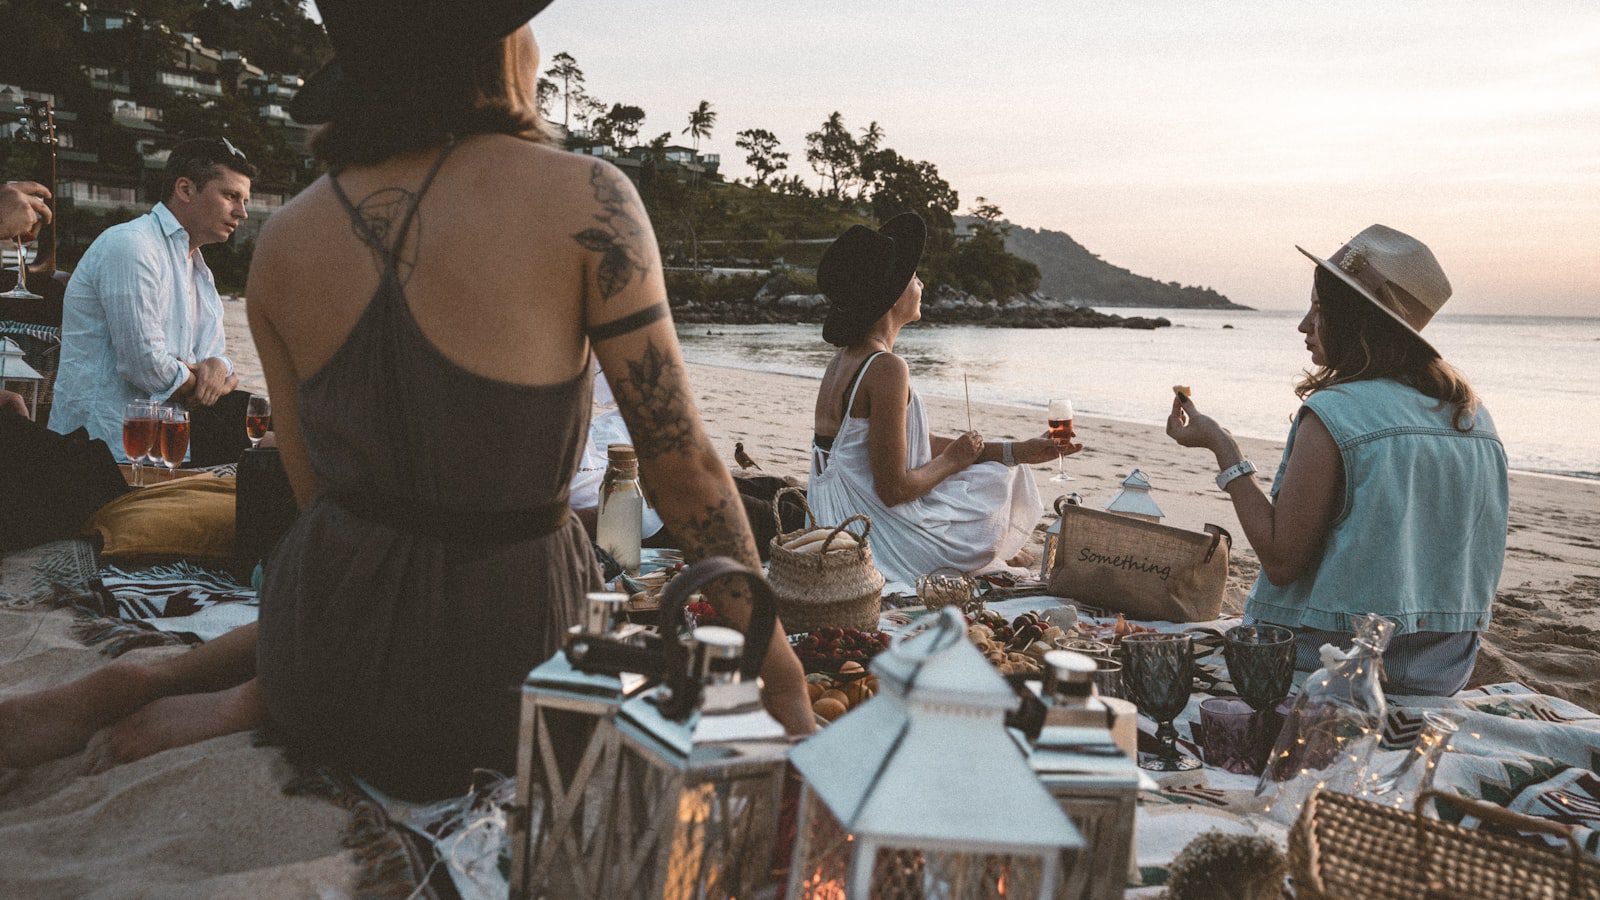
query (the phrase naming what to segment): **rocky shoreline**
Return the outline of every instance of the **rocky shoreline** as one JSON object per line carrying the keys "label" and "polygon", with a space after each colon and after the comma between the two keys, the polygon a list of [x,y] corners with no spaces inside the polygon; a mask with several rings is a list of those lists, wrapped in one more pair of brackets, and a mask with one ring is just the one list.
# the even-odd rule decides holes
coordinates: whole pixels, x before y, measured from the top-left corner
{"label": "rocky shoreline", "polygon": [[[946,285],[923,295],[923,322],[931,324],[955,324],[1018,328],[1101,328],[1116,327],[1148,330],[1172,325],[1165,317],[1122,316],[1106,313],[1040,293],[1013,296],[1004,301],[982,300]],[[828,303],[820,293],[782,293],[783,286],[769,282],[752,299],[737,301],[672,301],[673,319],[680,324],[775,324],[822,323]]]}

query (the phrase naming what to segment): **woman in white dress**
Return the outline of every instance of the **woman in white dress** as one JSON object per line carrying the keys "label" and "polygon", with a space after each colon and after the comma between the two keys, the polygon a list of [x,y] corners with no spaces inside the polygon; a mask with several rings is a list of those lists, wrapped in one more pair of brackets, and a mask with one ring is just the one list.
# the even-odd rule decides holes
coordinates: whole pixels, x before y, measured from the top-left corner
{"label": "woman in white dress", "polygon": [[855,225],[829,246],[818,268],[818,286],[830,303],[823,330],[823,339],[840,348],[826,370],[817,399],[808,500],[819,521],[833,524],[863,513],[873,519],[872,548],[876,565],[888,581],[912,584],[917,577],[945,566],[975,574],[1004,568],[1028,541],[1043,511],[1037,487],[1025,464],[1045,463],[1082,449],[1079,443],[1059,447],[1046,436],[1018,442],[987,442],[973,431],[952,439],[932,437],[921,399],[910,385],[907,364],[892,352],[900,328],[919,319],[922,284],[915,274],[927,237],[922,219],[909,213],[892,218],[878,231]]}

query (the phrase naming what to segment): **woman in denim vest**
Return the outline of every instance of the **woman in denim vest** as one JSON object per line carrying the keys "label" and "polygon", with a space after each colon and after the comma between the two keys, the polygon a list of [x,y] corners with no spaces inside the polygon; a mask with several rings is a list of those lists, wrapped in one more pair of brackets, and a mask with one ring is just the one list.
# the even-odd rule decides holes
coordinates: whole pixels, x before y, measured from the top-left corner
{"label": "woman in denim vest", "polygon": [[1248,618],[1291,627],[1298,637],[1297,669],[1314,670],[1322,643],[1349,644],[1353,617],[1374,612],[1396,620],[1399,626],[1384,655],[1386,690],[1398,694],[1451,695],[1465,686],[1473,668],[1503,564],[1509,513],[1506,456],[1491,418],[1467,382],[1420,333],[1452,292],[1442,269],[1424,244],[1398,231],[1374,224],[1326,260],[1302,251],[1316,263],[1310,310],[1298,326],[1315,368],[1296,386],[1303,403],[1292,427],[1269,496],[1249,476],[1255,471],[1228,432],[1183,396],[1175,399],[1166,430],[1178,444],[1212,450],[1221,471],[1216,482],[1230,494],[1245,534],[1263,566],[1245,605]]}

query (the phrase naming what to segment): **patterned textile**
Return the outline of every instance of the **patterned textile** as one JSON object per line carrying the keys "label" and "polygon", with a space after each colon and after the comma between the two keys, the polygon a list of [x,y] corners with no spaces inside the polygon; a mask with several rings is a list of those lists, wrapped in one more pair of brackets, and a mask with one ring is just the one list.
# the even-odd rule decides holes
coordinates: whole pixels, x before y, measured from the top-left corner
{"label": "patterned textile", "polygon": [[89,585],[102,615],[144,628],[168,633],[187,643],[198,643],[214,639],[227,631],[254,622],[259,611],[255,592],[226,573],[183,562],[127,571],[114,565],[104,568]]}
{"label": "patterned textile", "polygon": [[[1383,743],[1374,765],[1392,766],[1415,741],[1422,725],[1422,711],[1445,710],[1460,720],[1459,730],[1440,764],[1434,787],[1495,803],[1513,811],[1576,826],[1578,841],[1593,854],[1600,851],[1600,714],[1511,682],[1466,690],[1450,698],[1390,696]],[[1209,767],[1189,772],[1147,772],[1160,786],[1141,795],[1136,836],[1136,855],[1143,886],[1129,889],[1128,897],[1159,897],[1171,861],[1192,839],[1209,830],[1243,834],[1263,834],[1287,846],[1287,829],[1249,811],[1258,779]],[[1199,623],[1141,622],[1162,631],[1195,633],[1195,691],[1176,723],[1183,751],[1201,756],[1193,737],[1201,700],[1214,695],[1234,695],[1221,650],[1223,631],[1239,623],[1238,619]],[[1009,617],[1059,604],[1055,598],[1035,597],[1010,600],[989,605]],[[1155,722],[1140,716],[1140,747],[1154,749]],[[1442,817],[1476,827],[1478,821],[1447,808]],[[1565,846],[1555,839],[1529,836],[1553,846]]]}
{"label": "patterned textile", "polygon": [[3,555],[0,559],[0,607],[21,609],[65,595],[80,594],[99,567],[98,555],[92,542],[80,539],[69,539],[49,542]]}

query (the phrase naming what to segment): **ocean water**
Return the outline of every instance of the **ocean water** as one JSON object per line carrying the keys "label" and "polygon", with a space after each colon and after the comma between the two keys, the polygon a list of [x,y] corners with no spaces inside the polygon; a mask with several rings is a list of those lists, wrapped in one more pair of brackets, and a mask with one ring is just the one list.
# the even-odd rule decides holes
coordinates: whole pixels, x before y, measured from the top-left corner
{"label": "ocean water", "polygon": [[[903,331],[895,349],[906,359],[923,394],[961,397],[966,375],[974,400],[1040,408],[1053,396],[1071,397],[1079,413],[1153,424],[1165,423],[1173,383],[1192,385],[1197,405],[1237,434],[1281,440],[1298,405],[1292,386],[1311,360],[1296,329],[1302,311],[1117,310],[1122,315],[1165,316],[1174,327],[1147,331],[1124,329],[1064,329],[1042,330],[915,325]],[[1494,416],[1513,468],[1600,480],[1600,418],[1589,407],[1600,395],[1600,318],[1446,316],[1429,325],[1428,336],[1467,377]],[[679,326],[685,357],[696,362],[818,378],[833,350],[820,339],[820,327],[808,325],[736,326]],[[803,399],[796,414],[810,417],[812,396]]]}

